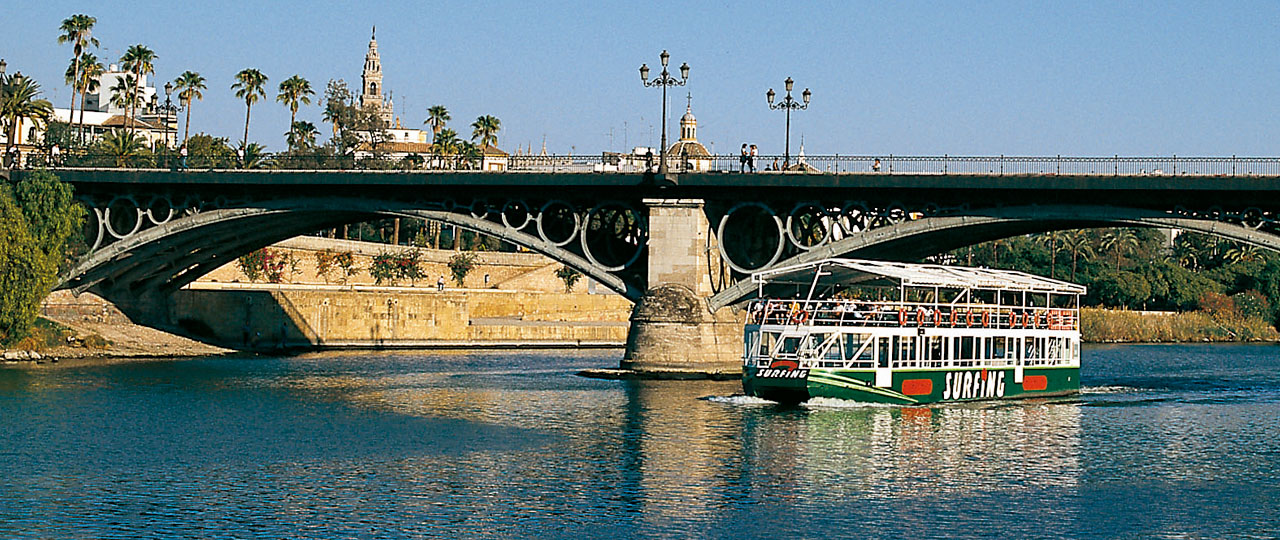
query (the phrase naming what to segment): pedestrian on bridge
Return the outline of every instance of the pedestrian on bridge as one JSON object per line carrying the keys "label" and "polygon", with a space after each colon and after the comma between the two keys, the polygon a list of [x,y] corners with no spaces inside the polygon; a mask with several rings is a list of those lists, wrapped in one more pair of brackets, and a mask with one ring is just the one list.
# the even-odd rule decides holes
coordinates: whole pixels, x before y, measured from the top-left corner
{"label": "pedestrian on bridge", "polygon": [[445,278],[442,274],[438,279],[437,284],[438,291],[443,292],[445,289]]}
{"label": "pedestrian on bridge", "polygon": [[187,163],[188,157],[188,149],[185,143],[180,147],[179,152],[180,159],[179,162],[179,168],[184,170],[188,167]]}
{"label": "pedestrian on bridge", "polygon": [[745,173],[749,157],[748,143],[743,143],[742,145],[740,157],[740,173]]}
{"label": "pedestrian on bridge", "polygon": [[748,161],[750,169],[753,173],[757,172],[756,165],[756,159],[758,156],[758,147],[753,143],[750,147],[750,152]]}

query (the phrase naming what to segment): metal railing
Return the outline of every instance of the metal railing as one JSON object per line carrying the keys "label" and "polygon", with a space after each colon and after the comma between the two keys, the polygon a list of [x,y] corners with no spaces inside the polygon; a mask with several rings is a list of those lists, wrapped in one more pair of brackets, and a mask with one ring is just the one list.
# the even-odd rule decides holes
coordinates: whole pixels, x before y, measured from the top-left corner
{"label": "metal railing", "polygon": [[[657,172],[659,157],[621,154],[521,156],[489,157],[484,160],[416,155],[377,158],[351,155],[302,155],[283,153],[255,155],[243,160],[233,156],[190,156],[184,161],[173,152],[127,157],[67,150],[54,157],[43,150],[24,153],[16,164],[20,167],[40,167],[221,170],[241,169],[260,170],[306,170],[414,172],[539,172],[624,173]],[[809,155],[794,162],[786,173],[847,173],[897,175],[984,175],[1191,176],[1280,176],[1280,157],[1180,157],[1176,156],[1132,157],[1008,156],[949,156],[845,155]],[[674,172],[750,173],[752,168],[737,155],[715,155],[702,157],[668,156],[668,167]],[[774,172],[781,168],[783,157],[778,154],[754,157],[755,172]],[[13,167],[12,159],[5,155],[4,166]]]}
{"label": "metal railing", "polygon": [[903,302],[873,302],[842,300],[753,300],[748,307],[748,322],[752,324],[825,326],[857,326],[923,328],[959,328],[1079,330],[1079,312],[1071,308],[1000,306],[985,304],[946,304]]}

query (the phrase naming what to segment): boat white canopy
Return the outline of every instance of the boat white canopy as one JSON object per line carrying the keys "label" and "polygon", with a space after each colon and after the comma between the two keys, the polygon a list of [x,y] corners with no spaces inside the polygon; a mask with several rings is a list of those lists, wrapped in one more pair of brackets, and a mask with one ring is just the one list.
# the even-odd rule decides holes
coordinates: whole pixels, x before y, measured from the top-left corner
{"label": "boat white canopy", "polygon": [[1083,295],[1087,291],[1084,286],[1016,271],[996,269],[963,267],[928,264],[917,264],[871,260],[830,258],[813,262],[755,272],[751,277],[752,282],[758,284],[762,293],[768,285],[787,285],[822,288],[829,286],[867,284],[887,280],[900,287],[916,287],[1021,291],[1030,293]]}

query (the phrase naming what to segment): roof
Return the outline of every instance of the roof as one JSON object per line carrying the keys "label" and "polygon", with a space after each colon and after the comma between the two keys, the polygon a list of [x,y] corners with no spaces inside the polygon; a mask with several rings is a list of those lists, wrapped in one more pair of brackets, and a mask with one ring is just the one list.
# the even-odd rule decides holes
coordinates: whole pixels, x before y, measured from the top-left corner
{"label": "roof", "polygon": [[165,128],[135,117],[131,120],[122,115],[113,115],[101,123],[101,127],[131,127],[136,129],[159,130],[164,130]]}
{"label": "roof", "polygon": [[[383,142],[378,145],[378,151],[386,153],[396,153],[434,155],[434,145],[429,143],[409,142]],[[504,157],[509,154],[491,145],[486,145],[482,151],[484,156],[493,157]],[[372,151],[372,146],[367,142],[362,142],[358,145],[358,149],[364,151]]]}
{"label": "roof", "polygon": [[687,153],[688,157],[693,158],[710,157],[710,154],[702,144],[695,141],[678,141],[669,148],[668,152],[668,156],[678,158]]}
{"label": "roof", "polygon": [[751,276],[752,282],[762,284],[811,285],[816,271],[820,273],[819,285],[864,283],[884,279],[910,287],[975,288],[1062,294],[1085,294],[1086,288],[1080,285],[1021,272],[1008,270],[853,259],[838,259],[834,258],[757,272]]}

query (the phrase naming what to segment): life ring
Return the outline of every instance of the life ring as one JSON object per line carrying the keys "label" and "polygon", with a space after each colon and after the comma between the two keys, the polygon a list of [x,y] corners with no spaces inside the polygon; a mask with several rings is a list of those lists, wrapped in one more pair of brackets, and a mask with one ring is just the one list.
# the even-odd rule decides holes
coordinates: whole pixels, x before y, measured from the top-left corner
{"label": "life ring", "polygon": [[1015,311],[1011,311],[1009,321],[1010,319],[1009,328],[1017,328],[1019,321],[1019,314]]}
{"label": "life ring", "polygon": [[906,308],[901,308],[898,313],[898,322],[900,327],[905,327],[907,318],[906,312]]}
{"label": "life ring", "polygon": [[967,312],[966,321],[966,327],[975,327],[975,312],[971,310]]}
{"label": "life ring", "polygon": [[982,325],[985,329],[990,326],[990,311],[983,311],[982,316]]}
{"label": "life ring", "polygon": [[807,321],[808,317],[808,313],[805,311],[797,311],[792,314],[790,319],[792,324],[803,324]]}
{"label": "life ring", "polygon": [[950,321],[950,326],[953,328],[957,326],[957,311],[952,307]]}
{"label": "life ring", "polygon": [[933,327],[937,327],[941,324],[942,314],[939,308],[934,308],[933,313]]}

